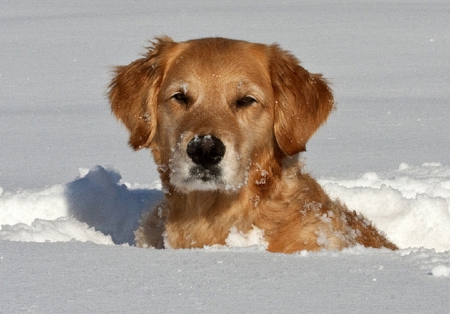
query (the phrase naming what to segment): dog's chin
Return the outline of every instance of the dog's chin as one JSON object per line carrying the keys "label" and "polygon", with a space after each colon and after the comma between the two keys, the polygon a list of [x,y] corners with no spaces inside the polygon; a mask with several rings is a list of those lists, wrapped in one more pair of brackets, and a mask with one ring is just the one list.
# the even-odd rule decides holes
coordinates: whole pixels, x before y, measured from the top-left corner
{"label": "dog's chin", "polygon": [[194,166],[184,176],[182,173],[172,172],[170,179],[172,185],[179,191],[185,193],[200,191],[222,191],[228,193],[237,192],[245,183],[236,182],[228,182],[221,173],[220,168],[214,169],[204,169],[200,167]]}
{"label": "dog's chin", "polygon": [[227,190],[225,185],[221,183],[214,181],[207,181],[188,178],[190,179],[185,180],[182,184],[176,183],[178,184],[174,184],[178,191],[185,193],[189,193],[199,191],[197,192],[203,191],[207,192],[208,191],[226,191],[230,190],[231,192],[231,188]]}

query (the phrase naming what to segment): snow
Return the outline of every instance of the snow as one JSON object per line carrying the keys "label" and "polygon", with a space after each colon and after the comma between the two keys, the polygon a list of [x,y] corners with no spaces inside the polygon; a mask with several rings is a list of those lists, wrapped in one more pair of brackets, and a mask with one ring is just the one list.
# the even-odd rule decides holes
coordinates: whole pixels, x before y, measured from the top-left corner
{"label": "snow", "polygon": [[2,282],[0,289],[2,309],[5,313],[42,313],[57,312],[84,313],[88,312],[111,313],[125,312],[180,313],[283,313],[287,312],[330,313],[354,312],[361,313],[399,312],[414,313],[446,313],[448,306],[449,277],[434,277],[430,271],[441,265],[448,267],[449,254],[440,255],[438,261],[434,252],[426,250],[414,250],[395,253],[356,248],[339,253],[272,254],[248,249],[221,250],[217,248],[201,250],[178,250],[168,251],[140,249],[134,247],[110,246],[73,243],[29,243],[19,242],[13,246],[7,242],[0,242]]}
{"label": "snow", "polygon": [[[157,180],[151,186],[133,185],[123,181],[118,170],[96,166],[89,170],[80,168],[80,176],[69,183],[35,191],[4,192],[0,194],[0,216],[2,227],[0,231],[0,240],[27,241],[27,242],[88,241],[100,244],[133,244],[135,231],[142,214],[162,200],[163,196],[160,184]],[[409,166],[403,163],[398,170],[378,174],[374,173],[364,173],[352,179],[323,179],[319,181],[331,197],[342,199],[350,209],[355,210],[367,217],[395,243],[401,248],[421,247],[441,252],[450,251],[450,167],[445,167],[435,163],[418,166]],[[256,245],[265,245],[262,231],[255,227],[250,234],[242,234],[232,229],[226,243],[238,247]]]}
{"label": "snow", "polygon": [[244,233],[240,231],[235,227],[232,227],[228,236],[225,241],[226,245],[230,247],[249,247],[253,246],[262,248],[267,250],[268,244],[264,239],[264,231],[254,226],[248,233]]}
{"label": "snow", "polygon": [[[450,305],[450,134],[448,127],[450,112],[450,77],[449,4],[439,1],[348,1],[341,3],[326,1],[241,1],[237,2],[177,1],[130,2],[121,0],[107,5],[100,1],[45,1],[32,5],[24,0],[2,2],[0,49],[0,274],[0,313],[97,312],[209,313],[364,312],[446,313]],[[137,58],[152,37],[167,34],[178,40],[210,36],[222,36],[267,43],[277,42],[298,56],[307,70],[323,73],[332,83],[337,105],[328,122],[309,142],[304,157],[307,170],[317,177],[328,193],[369,218],[401,249],[396,252],[355,247],[339,252],[300,252],[290,255],[267,253],[261,229],[246,235],[232,229],[226,247],[213,246],[198,250],[164,250],[140,249],[133,246],[133,233],[143,212],[161,200],[162,194],[156,169],[148,151],[133,152],[127,148],[127,132],[111,115],[105,95],[112,66],[126,64]]]}
{"label": "snow", "polygon": [[81,170],[80,178],[64,185],[58,185],[39,191],[20,191],[16,193],[4,192],[0,195],[1,228],[0,233],[0,239],[4,240],[44,242],[49,241],[88,241],[104,244],[123,243],[133,243],[134,236],[133,232],[137,227],[140,216],[149,208],[150,204],[158,202],[161,198],[162,192],[157,190],[135,188],[131,190],[123,184],[119,184],[120,175],[112,170],[108,171],[102,167],[98,166],[89,171]]}
{"label": "snow", "polygon": [[432,275],[437,277],[446,276],[450,276],[450,267],[443,265],[439,265],[432,268],[431,273]]}
{"label": "snow", "polygon": [[390,171],[382,174],[370,173],[365,173],[354,179],[324,179],[320,181],[330,196],[341,199],[349,208],[359,210],[389,236],[390,239],[400,247],[419,247],[432,248],[439,252],[450,250],[450,167],[444,167],[437,163],[426,163],[421,166],[409,166],[403,162],[396,171]]}

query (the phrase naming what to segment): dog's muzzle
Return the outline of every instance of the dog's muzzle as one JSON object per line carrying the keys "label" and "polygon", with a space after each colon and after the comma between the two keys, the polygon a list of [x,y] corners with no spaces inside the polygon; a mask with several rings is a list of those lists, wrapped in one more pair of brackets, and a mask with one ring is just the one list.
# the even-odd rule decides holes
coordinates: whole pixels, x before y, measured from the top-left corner
{"label": "dog's muzzle", "polygon": [[226,147],[220,139],[211,135],[196,136],[187,144],[186,153],[193,162],[196,165],[190,169],[190,175],[195,178],[205,182],[208,181],[216,181],[222,176],[221,169],[218,165],[225,155]]}

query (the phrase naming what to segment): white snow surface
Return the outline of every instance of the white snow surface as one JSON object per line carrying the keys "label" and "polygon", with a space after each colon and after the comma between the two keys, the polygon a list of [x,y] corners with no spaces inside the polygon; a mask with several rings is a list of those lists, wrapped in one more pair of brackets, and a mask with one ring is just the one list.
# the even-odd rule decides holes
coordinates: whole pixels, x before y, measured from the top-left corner
{"label": "white snow surface", "polygon": [[[450,116],[450,3],[439,1],[256,1],[117,1],[106,3],[98,0],[29,2],[24,0],[2,1],[0,13],[0,148],[0,313],[298,313],[447,313],[450,307],[450,135],[448,124]],[[267,43],[276,42],[296,55],[309,71],[322,73],[332,82],[337,104],[327,123],[311,140],[303,157],[307,168],[333,198],[339,198],[351,209],[366,216],[401,249],[395,252],[355,247],[343,251],[301,252],[290,255],[267,253],[262,230],[255,228],[247,235],[231,229],[226,246],[214,246],[196,250],[166,250],[140,249],[133,246],[134,231],[142,214],[163,198],[155,166],[148,151],[133,152],[127,146],[127,132],[111,115],[105,95],[112,66],[126,64],[137,58],[152,37],[167,34],[178,40],[209,36],[221,36]]]}

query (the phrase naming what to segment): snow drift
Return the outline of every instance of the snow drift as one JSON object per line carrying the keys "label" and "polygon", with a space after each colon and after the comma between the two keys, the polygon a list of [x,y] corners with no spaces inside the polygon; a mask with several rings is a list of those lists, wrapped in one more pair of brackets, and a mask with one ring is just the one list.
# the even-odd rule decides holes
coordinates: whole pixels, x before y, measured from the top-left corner
{"label": "snow drift", "polygon": [[[134,234],[141,216],[162,200],[163,195],[157,182],[152,186],[133,185],[122,181],[119,172],[113,169],[97,166],[89,170],[80,170],[80,177],[64,185],[57,185],[43,190],[31,191],[4,192],[0,194],[0,240],[27,241],[31,242],[86,241],[102,244],[133,244]],[[351,179],[324,179],[319,180],[331,197],[340,199],[346,203],[349,208],[365,215],[396,244],[401,248],[422,247],[442,252],[450,249],[450,168],[436,163],[428,163],[421,166],[400,165],[398,170],[385,173],[366,173]],[[246,238],[237,232],[232,232],[227,242],[230,246],[242,246],[258,244],[264,245],[263,237],[255,229],[255,233]]]}

